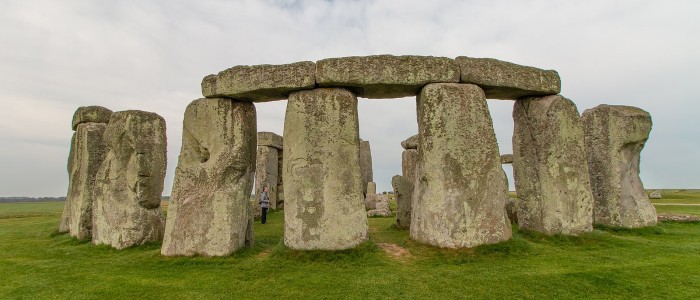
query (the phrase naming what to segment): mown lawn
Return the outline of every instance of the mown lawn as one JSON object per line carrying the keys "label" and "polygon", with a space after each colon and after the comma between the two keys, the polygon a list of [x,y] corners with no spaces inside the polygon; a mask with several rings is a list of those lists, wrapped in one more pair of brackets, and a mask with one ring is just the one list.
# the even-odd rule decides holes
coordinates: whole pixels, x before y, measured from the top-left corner
{"label": "mown lawn", "polygon": [[[608,298],[700,298],[700,223],[662,223],[658,226],[635,230],[601,228],[580,237],[549,237],[517,231],[513,239],[504,243],[464,250],[444,250],[414,243],[407,237],[409,232],[393,229],[393,218],[370,218],[370,241],[353,250],[333,252],[301,252],[288,250],[282,245],[283,211],[272,212],[266,225],[256,224],[256,245],[226,258],[172,258],[159,256],[159,244],[146,245],[121,251],[76,240],[66,235],[54,233],[60,218],[62,202],[0,204],[0,298],[50,299],[61,298],[121,299],[184,298],[196,299],[209,298],[325,299],[454,298],[520,298],[553,299]],[[387,253],[381,247],[392,243],[399,247]]]}

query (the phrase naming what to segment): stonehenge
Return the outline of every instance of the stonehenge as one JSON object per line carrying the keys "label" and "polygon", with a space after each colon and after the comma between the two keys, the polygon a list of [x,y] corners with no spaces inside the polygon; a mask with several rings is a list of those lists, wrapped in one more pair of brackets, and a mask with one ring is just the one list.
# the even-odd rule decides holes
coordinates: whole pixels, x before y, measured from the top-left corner
{"label": "stonehenge", "polygon": [[107,154],[96,175],[94,190],[92,241],[95,244],[104,244],[120,249],[149,242],[162,241],[164,228],[163,215],[160,206],[166,167],[166,149],[165,120],[155,113],[133,110],[113,112],[104,132],[103,138],[107,148]]}
{"label": "stonehenge", "polygon": [[165,232],[161,254],[168,256],[188,256],[192,255],[215,256],[223,256],[228,255],[253,242],[252,215],[250,198],[255,170],[256,146],[256,112],[253,103],[233,101],[225,98],[206,98],[192,101],[186,108],[183,124],[183,142],[179,157],[168,210]]}
{"label": "stonehenge", "polygon": [[105,158],[107,150],[102,138],[107,124],[111,115],[112,111],[103,107],[93,106],[78,108],[73,116],[72,127],[75,131],[72,138],[68,164],[69,180],[69,186],[59,232],[66,232],[79,239],[90,239],[92,235],[91,231],[92,227],[93,191],[97,172]]}
{"label": "stonehenge", "polygon": [[[639,178],[640,153],[652,127],[650,114],[635,107],[602,105],[579,114],[573,102],[559,95],[562,83],[557,72],[487,58],[377,55],[334,58],[277,65],[236,66],[205,77],[200,84],[204,98],[192,101],[185,109],[181,147],[165,225],[160,205],[166,162],[165,122],[159,115],[140,111],[113,112],[102,107],[82,107],[77,110],[71,124],[74,131],[68,160],[69,190],[59,230],[119,249],[162,239],[162,256],[225,256],[254,243],[253,207],[263,187],[268,187],[272,208],[284,208],[284,246],[297,250],[337,250],[353,248],[368,239],[368,216],[391,216],[387,200],[376,194],[370,144],[359,139],[358,97],[377,99],[416,96],[418,133],[402,142],[402,173],[391,179],[397,205],[396,228],[408,229],[411,240],[442,248],[464,248],[510,240],[513,231],[509,221],[519,223],[520,228],[551,234],[577,234],[592,230],[592,223],[626,227],[638,227],[656,224],[656,214]],[[514,100],[513,154],[500,155],[486,99]],[[258,132],[255,103],[288,99],[282,136],[269,132]],[[501,164],[513,164],[519,201],[508,198],[508,184]]]}
{"label": "stonehenge", "polygon": [[657,220],[655,208],[651,203],[639,176],[640,154],[649,136],[652,125],[652,120],[649,113],[636,107],[617,105],[601,105],[585,111],[582,116],[585,134],[585,144],[590,172],[590,179],[595,200],[594,223],[612,226],[628,227],[632,228],[656,225]]}
{"label": "stonehenge", "polygon": [[[418,122],[419,126],[418,175],[413,195],[410,237],[416,241],[444,248],[461,248],[496,243],[510,239],[512,230],[505,211],[505,200],[507,196],[507,188],[503,176],[495,134],[483,90],[476,85],[452,83],[435,83],[426,85],[422,90],[417,100]],[[466,129],[464,124],[471,124]]]}
{"label": "stonehenge", "polygon": [[573,102],[559,95],[524,98],[515,102],[513,113],[514,124],[513,145],[513,166],[518,202],[518,221],[520,228],[538,231],[549,235],[560,234],[573,235],[592,231],[592,220],[593,198],[588,173],[587,160],[584,147],[583,128],[579,114]]}

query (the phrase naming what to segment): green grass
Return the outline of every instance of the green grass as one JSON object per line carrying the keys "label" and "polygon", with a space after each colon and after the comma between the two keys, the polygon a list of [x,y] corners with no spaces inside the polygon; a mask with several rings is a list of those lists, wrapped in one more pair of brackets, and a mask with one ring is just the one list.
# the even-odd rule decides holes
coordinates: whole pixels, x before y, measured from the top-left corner
{"label": "green grass", "polygon": [[700,193],[696,192],[661,192],[662,199],[651,199],[652,203],[672,203],[693,204],[700,204]]}
{"label": "green grass", "polygon": [[[62,203],[0,204],[0,298],[46,299],[71,298],[109,299],[114,298],[162,298],[189,299],[218,298],[317,299],[478,298],[580,299],[585,298],[697,298],[700,294],[700,223],[662,223],[658,226],[633,230],[599,227],[594,232],[576,237],[566,236],[550,236],[516,230],[513,239],[503,243],[458,250],[440,249],[416,243],[409,239],[407,231],[395,229],[393,218],[370,218],[370,240],[355,249],[335,252],[290,250],[282,244],[283,211],[271,211],[266,225],[256,224],[256,242],[254,247],[223,258],[190,257],[161,257],[158,243],[118,251],[105,246],[96,246],[54,232],[60,219]],[[409,255],[396,258],[382,251],[381,243],[397,244],[407,250]]]}

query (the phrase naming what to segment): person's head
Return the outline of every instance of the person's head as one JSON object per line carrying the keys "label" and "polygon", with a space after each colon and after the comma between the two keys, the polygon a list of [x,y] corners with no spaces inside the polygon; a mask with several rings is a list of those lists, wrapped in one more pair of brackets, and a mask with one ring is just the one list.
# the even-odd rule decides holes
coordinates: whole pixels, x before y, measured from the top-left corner
{"label": "person's head", "polygon": [[268,187],[264,187],[263,190],[264,192],[268,192]]}

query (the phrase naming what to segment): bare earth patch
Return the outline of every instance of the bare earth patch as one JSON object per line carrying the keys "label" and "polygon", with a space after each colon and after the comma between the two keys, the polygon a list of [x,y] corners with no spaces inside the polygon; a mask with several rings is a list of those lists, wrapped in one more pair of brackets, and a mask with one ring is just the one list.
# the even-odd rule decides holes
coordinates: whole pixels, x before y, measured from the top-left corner
{"label": "bare earth patch", "polygon": [[411,257],[411,256],[410,252],[406,249],[396,244],[386,243],[377,243],[377,247],[378,246],[383,250],[391,257],[397,259],[406,259]]}
{"label": "bare earth patch", "polygon": [[693,215],[688,214],[668,213],[661,213],[657,215],[657,219],[659,222],[664,221],[689,222],[695,222],[700,221],[700,217]]}
{"label": "bare earth patch", "polygon": [[267,248],[260,252],[257,256],[258,259],[264,259],[268,257],[272,251],[272,249],[271,248]]}

